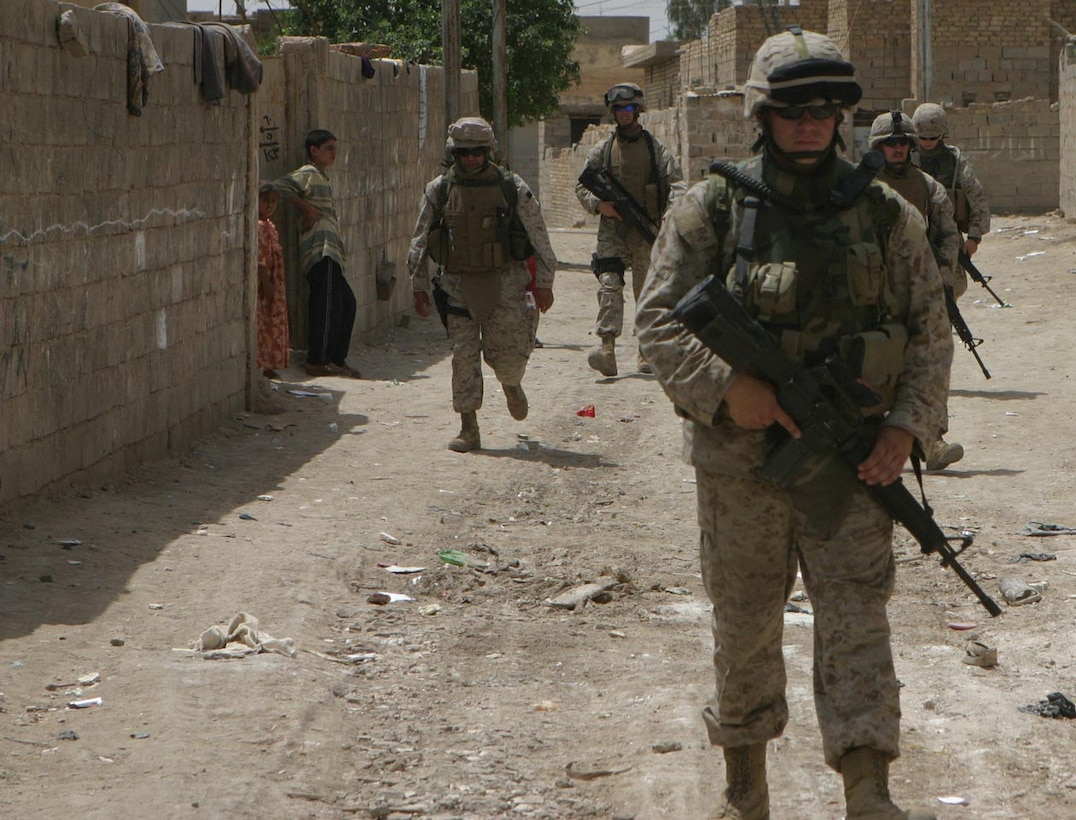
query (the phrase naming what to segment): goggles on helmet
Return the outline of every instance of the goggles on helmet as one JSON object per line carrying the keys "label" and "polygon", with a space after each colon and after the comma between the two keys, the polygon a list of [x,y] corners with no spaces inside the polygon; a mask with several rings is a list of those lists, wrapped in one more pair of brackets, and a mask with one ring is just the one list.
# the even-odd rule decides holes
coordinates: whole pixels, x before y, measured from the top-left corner
{"label": "goggles on helmet", "polygon": [[607,103],[614,106],[618,101],[631,102],[636,99],[638,92],[636,89],[626,86],[613,86],[606,95]]}

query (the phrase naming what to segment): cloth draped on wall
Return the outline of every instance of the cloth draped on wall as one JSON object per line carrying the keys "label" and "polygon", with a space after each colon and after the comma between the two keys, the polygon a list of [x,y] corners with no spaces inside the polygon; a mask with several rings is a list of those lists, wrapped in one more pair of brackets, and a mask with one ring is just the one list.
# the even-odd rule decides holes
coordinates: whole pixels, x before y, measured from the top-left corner
{"label": "cloth draped on wall", "polygon": [[148,81],[151,76],[164,70],[164,66],[160,59],[152,42],[147,25],[137,13],[127,6],[117,2],[108,2],[95,5],[94,10],[126,18],[128,25],[127,78],[127,108],[131,115],[140,116],[149,96]]}
{"label": "cloth draped on wall", "polygon": [[228,87],[246,95],[257,92],[263,77],[263,65],[238,29],[228,24],[211,22],[202,23],[178,22],[164,24],[170,26],[186,26],[194,29],[194,81],[199,87],[204,99],[211,104],[219,105]]}

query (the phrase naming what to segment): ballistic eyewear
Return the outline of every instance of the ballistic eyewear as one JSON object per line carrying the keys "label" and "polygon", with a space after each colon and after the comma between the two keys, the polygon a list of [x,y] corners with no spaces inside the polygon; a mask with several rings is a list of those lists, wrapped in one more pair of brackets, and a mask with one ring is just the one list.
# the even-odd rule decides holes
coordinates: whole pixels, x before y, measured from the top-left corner
{"label": "ballistic eyewear", "polygon": [[484,154],[487,149],[483,147],[473,147],[469,148],[465,147],[454,148],[454,154],[458,156],[479,156]]}
{"label": "ballistic eyewear", "polygon": [[638,105],[634,104],[613,104],[613,112],[628,112],[633,113],[638,110]]}
{"label": "ballistic eyewear", "polygon": [[902,135],[901,137],[891,137],[883,140],[882,145],[889,147],[908,146],[912,144],[911,139]]}
{"label": "ballistic eyewear", "polygon": [[839,103],[829,102],[823,104],[804,106],[776,107],[772,109],[776,115],[785,120],[801,120],[807,113],[813,120],[824,120],[834,116],[839,108]]}

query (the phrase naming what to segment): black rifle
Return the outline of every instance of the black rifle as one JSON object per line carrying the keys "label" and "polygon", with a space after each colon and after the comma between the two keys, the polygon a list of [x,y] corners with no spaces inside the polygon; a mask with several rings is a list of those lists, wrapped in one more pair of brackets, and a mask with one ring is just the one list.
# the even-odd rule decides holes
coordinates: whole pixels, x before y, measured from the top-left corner
{"label": "black rifle", "polygon": [[973,280],[986,289],[995,299],[1001,307],[1009,307],[1009,303],[1005,302],[988,284],[992,277],[983,275],[975,265],[964,249],[959,250],[958,259],[960,264]]}
{"label": "black rifle", "polygon": [[946,306],[948,317],[953,328],[964,345],[974,357],[986,379],[990,380],[991,376],[976,349],[984,341],[980,338],[976,338],[970,330],[959,309],[950,286],[945,285],[944,290]]}
{"label": "black rifle", "polygon": [[[798,366],[786,359],[775,342],[716,277],[712,275],[691,290],[675,307],[673,315],[714,353],[737,370],[755,375],[773,385],[780,404],[802,431],[800,440],[787,436],[771,452],[760,475],[794,476],[792,467],[817,454],[838,453],[848,468],[854,470],[872,452],[875,436],[852,397],[849,368],[838,360],[812,368]],[[993,617],[1002,611],[955,559],[973,541],[970,535],[947,537],[933,519],[929,508],[922,507],[899,478],[888,486],[862,484],[871,496],[916,539],[924,553],[939,552],[943,564],[951,567]],[[948,542],[961,541],[955,551]]]}
{"label": "black rifle", "polygon": [[657,228],[649,218],[645,210],[614,176],[606,168],[592,166],[588,163],[584,168],[578,179],[581,185],[600,199],[612,203],[625,224],[638,230],[649,244],[653,244],[657,234]]}

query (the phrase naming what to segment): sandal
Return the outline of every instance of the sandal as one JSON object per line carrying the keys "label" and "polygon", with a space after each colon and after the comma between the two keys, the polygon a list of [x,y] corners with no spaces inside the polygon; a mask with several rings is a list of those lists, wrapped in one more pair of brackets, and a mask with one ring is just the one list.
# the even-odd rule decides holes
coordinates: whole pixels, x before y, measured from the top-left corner
{"label": "sandal", "polygon": [[362,378],[361,373],[359,370],[352,367],[345,361],[343,362],[335,362],[330,366],[338,371],[337,374],[343,377],[358,379]]}

